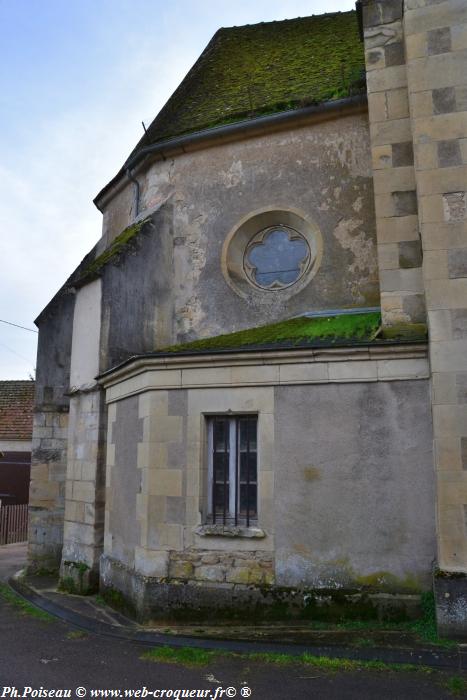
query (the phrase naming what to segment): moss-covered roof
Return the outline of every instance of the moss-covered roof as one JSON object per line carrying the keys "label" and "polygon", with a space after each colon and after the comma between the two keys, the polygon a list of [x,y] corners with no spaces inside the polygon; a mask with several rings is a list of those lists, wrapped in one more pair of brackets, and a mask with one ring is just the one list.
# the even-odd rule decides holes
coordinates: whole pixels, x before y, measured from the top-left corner
{"label": "moss-covered roof", "polygon": [[386,329],[381,328],[381,314],[377,312],[361,312],[351,310],[342,314],[316,317],[302,316],[275,323],[162,348],[156,351],[133,356],[103,373],[102,377],[111,374],[117,369],[127,365],[138,359],[147,358],[167,358],[179,355],[197,355],[221,353],[280,350],[295,350],[307,348],[330,348],[334,347],[426,343],[427,337],[427,326],[423,324],[403,324]]}
{"label": "moss-covered roof", "polygon": [[352,341],[366,342],[374,338],[380,326],[381,320],[380,313],[369,313],[322,317],[299,317],[276,323],[181,344],[162,349],[160,353],[197,352],[205,352],[221,350],[227,350],[280,347],[301,347],[325,343],[326,345]]}
{"label": "moss-covered roof", "polygon": [[222,29],[218,31],[180,85],[154,120],[132,154],[146,146],[171,138],[218,125],[319,103],[359,93],[365,90],[363,45],[360,40],[356,11],[350,11]]}
{"label": "moss-covered roof", "polygon": [[368,312],[319,317],[311,317],[303,316],[268,325],[197,340],[164,348],[153,354],[202,353],[225,351],[313,347],[395,342],[418,342],[426,340],[427,330],[425,324],[404,324],[390,329],[388,333],[381,326],[381,315],[377,312]]}

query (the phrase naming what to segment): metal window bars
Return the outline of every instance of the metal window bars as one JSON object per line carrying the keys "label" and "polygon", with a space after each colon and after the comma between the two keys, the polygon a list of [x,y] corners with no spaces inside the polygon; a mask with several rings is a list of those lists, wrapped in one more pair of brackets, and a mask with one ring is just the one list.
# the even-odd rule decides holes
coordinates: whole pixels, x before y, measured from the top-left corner
{"label": "metal window bars", "polygon": [[212,451],[211,474],[212,481],[211,503],[212,523],[217,523],[249,526],[251,521],[257,519],[257,416],[217,416],[210,419],[211,441]]}

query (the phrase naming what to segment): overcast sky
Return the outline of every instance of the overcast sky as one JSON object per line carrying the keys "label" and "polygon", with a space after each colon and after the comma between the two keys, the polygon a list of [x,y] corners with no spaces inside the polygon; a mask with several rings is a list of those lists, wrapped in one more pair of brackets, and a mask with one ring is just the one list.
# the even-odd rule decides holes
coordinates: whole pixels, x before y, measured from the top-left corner
{"label": "overcast sky", "polygon": [[[101,215],[91,202],[96,194],[114,175],[142,134],[141,120],[150,123],[219,27],[282,19],[354,8],[354,0],[173,0],[169,3],[158,0],[0,0],[0,319],[31,328],[38,314],[100,236]],[[0,379],[27,379],[35,367],[37,335],[0,322]]]}

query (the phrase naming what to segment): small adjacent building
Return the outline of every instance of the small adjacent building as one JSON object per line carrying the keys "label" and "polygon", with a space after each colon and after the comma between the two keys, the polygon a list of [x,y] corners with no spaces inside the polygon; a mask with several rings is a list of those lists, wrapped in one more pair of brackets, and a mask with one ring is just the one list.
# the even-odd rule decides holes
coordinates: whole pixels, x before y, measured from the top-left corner
{"label": "small adjacent building", "polygon": [[467,633],[467,146],[467,5],[464,0],[362,0],[353,11],[219,30],[121,168],[94,200],[103,215],[102,237],[40,315],[30,517],[30,566],[59,567],[63,585],[82,592],[98,586],[143,619],[155,617],[330,615],[341,614],[392,616],[414,613],[421,593],[435,590],[440,631],[460,635]]}
{"label": "small adjacent building", "polygon": [[35,381],[13,381],[0,381],[0,505],[15,505],[28,503],[29,494],[34,401]]}

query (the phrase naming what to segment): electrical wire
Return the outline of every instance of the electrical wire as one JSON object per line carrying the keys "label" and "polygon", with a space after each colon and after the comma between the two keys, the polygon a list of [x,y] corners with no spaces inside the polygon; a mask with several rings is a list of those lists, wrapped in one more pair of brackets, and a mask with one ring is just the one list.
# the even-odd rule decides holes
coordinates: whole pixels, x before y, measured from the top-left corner
{"label": "electrical wire", "polygon": [[0,319],[0,322],[4,323],[8,325],[23,329],[28,331],[33,332],[37,334],[38,332],[37,330],[28,328],[21,325],[20,325],[10,322]]}

